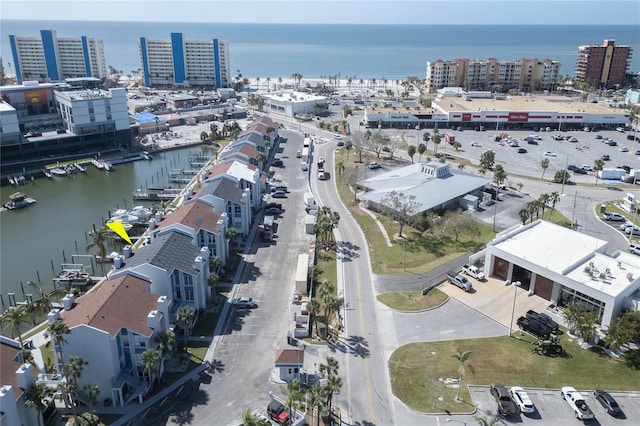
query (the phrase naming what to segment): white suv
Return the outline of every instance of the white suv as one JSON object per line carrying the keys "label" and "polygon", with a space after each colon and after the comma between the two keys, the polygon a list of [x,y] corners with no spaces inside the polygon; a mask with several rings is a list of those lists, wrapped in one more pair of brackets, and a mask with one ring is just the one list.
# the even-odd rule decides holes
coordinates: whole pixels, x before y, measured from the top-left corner
{"label": "white suv", "polygon": [[630,244],[629,249],[630,252],[637,255],[640,255],[640,243],[632,243],[634,244]]}

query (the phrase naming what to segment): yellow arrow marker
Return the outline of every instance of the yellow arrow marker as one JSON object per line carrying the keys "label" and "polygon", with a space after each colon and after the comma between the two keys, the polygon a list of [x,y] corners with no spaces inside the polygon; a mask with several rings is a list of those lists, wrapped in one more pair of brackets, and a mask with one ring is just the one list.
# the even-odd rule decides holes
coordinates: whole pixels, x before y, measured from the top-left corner
{"label": "yellow arrow marker", "polygon": [[132,242],[125,229],[122,223],[123,222],[117,221],[119,222],[114,222],[106,223],[107,226],[123,239],[132,245]]}

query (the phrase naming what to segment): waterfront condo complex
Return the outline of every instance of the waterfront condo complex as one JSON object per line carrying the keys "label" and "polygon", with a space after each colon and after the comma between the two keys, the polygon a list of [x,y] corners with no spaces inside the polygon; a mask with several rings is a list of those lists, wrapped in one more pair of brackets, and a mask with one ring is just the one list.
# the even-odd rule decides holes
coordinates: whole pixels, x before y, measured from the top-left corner
{"label": "waterfront condo complex", "polygon": [[103,43],[101,39],[91,38],[84,36],[73,38],[58,38],[55,30],[40,30],[40,37],[25,37],[13,35],[9,35],[9,39],[18,83],[30,80],[37,80],[41,82],[54,82],[63,81],[67,78],[92,77],[101,78],[107,77]]}
{"label": "waterfront condo complex", "polygon": [[216,39],[208,40],[185,40],[183,33],[171,33],[171,38],[167,40],[152,40],[142,36],[139,41],[139,48],[142,72],[144,77],[144,85],[148,87],[171,87],[175,86],[213,88],[229,87],[231,81],[230,72],[228,42]]}
{"label": "waterfront condo complex", "polygon": [[625,82],[625,78],[632,52],[631,46],[616,46],[614,40],[605,40],[602,45],[579,45],[575,75],[575,80],[587,83],[595,87],[610,89],[623,86]]}
{"label": "waterfront condo complex", "polygon": [[523,59],[512,61],[502,62],[494,58],[490,58],[482,60],[473,60],[466,58],[446,61],[440,59],[427,62],[426,81],[426,90],[431,94],[444,87],[463,87],[467,90],[488,90],[495,88],[501,91],[516,89],[527,92],[552,89],[558,80],[561,63],[548,59]]}

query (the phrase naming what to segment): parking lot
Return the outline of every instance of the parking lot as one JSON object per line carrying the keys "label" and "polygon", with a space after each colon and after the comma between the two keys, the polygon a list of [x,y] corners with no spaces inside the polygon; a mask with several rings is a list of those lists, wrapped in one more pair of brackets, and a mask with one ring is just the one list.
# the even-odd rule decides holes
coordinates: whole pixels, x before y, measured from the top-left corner
{"label": "parking lot", "polygon": [[[499,416],[500,420],[499,424],[546,425],[557,425],[580,424],[569,405],[562,397],[559,389],[541,389],[525,389],[536,407],[535,413],[527,415],[520,414],[507,417]],[[581,391],[586,402],[595,415],[595,420],[583,421],[588,425],[602,425],[637,424],[637,420],[640,419],[640,393],[611,393],[621,407],[624,416],[620,418],[611,417],[593,396],[593,391]],[[470,386],[470,392],[477,408],[478,415],[483,416],[494,415],[497,410],[497,405],[490,393],[488,386]]]}

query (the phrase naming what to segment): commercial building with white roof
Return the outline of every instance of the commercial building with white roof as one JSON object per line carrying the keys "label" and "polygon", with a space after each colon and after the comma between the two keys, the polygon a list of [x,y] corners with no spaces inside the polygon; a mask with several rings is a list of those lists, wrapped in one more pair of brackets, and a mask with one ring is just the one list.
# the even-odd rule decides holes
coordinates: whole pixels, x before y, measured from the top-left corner
{"label": "commercial building with white roof", "polygon": [[317,105],[327,103],[327,98],[323,96],[314,95],[307,93],[292,91],[283,91],[281,92],[262,94],[261,96],[265,102],[264,107],[266,111],[282,114],[288,117],[294,117],[305,114],[311,114],[317,112]]}
{"label": "commercial building with white roof", "polygon": [[509,229],[497,235],[495,239],[487,245],[485,256],[485,273],[504,280],[519,281],[524,289],[547,300],[561,308],[575,301],[594,314],[602,327],[608,326],[620,313],[623,309],[640,309],[640,263],[637,256],[630,253],[617,251],[611,254],[606,253],[608,243],[603,240],[568,229],[542,220],[538,220],[530,224]]}
{"label": "commercial building with white roof", "polygon": [[402,193],[408,196],[414,196],[419,206],[416,213],[422,213],[431,210],[443,210],[459,207],[462,199],[469,194],[481,199],[483,187],[489,183],[491,179],[451,170],[447,164],[435,162],[420,162],[369,178],[358,183],[366,188],[366,192],[359,194],[359,198],[365,202],[371,209],[376,209],[387,195],[393,191]]}

